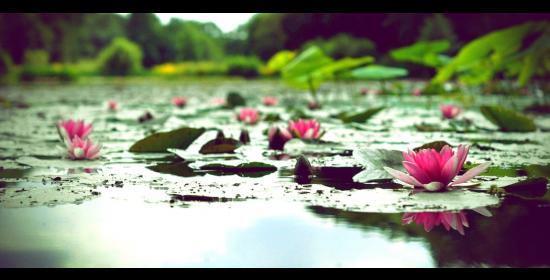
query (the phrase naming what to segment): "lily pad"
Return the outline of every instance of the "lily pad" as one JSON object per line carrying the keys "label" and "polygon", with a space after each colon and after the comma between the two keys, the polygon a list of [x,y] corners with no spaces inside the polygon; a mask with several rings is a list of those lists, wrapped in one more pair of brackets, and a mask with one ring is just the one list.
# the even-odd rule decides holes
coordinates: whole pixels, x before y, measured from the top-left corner
{"label": "lily pad", "polygon": [[358,123],[363,123],[365,122],[376,114],[383,110],[386,107],[375,107],[377,108],[372,108],[362,112],[354,114],[349,115],[347,114],[341,114],[339,118],[345,123],[349,123],[353,122]]}
{"label": "lily pad", "polygon": [[140,140],[132,145],[129,150],[131,152],[148,152],[150,153],[165,152],[168,148],[185,149],[206,130],[203,128],[197,128],[184,127],[167,132],[163,132],[155,133]]}
{"label": "lily pad", "polygon": [[423,149],[434,149],[439,152],[440,152],[443,147],[446,146],[452,147],[453,146],[445,141],[435,141],[433,142],[427,143],[419,147],[414,148],[413,150],[416,152],[417,152]]}
{"label": "lily pad", "polygon": [[244,106],[246,105],[246,101],[239,93],[235,92],[231,92],[227,94],[226,105],[227,106],[230,108],[238,107],[239,106]]}
{"label": "lily pad", "polygon": [[240,146],[241,142],[235,139],[229,138],[225,138],[222,133],[221,135],[203,145],[199,151],[199,153],[204,154],[212,154],[233,153]]}
{"label": "lily pad", "polygon": [[481,106],[480,109],[482,114],[492,123],[498,126],[502,131],[509,132],[531,132],[536,130],[537,128],[533,120],[530,118],[520,113],[513,110],[496,105],[492,106]]}
{"label": "lily pad", "polygon": [[385,172],[384,167],[389,167],[397,170],[404,171],[405,170],[402,164],[403,159],[403,155],[401,151],[394,150],[372,149],[360,149],[358,150],[354,150],[353,155],[359,165],[363,166],[365,169],[353,177],[353,181],[358,182],[368,182],[374,180],[394,178],[386,171]]}
{"label": "lily pad", "polygon": [[236,166],[215,163],[213,164],[208,164],[200,167],[201,170],[214,171],[220,174],[236,174],[240,176],[249,177],[260,177],[277,171],[277,167],[272,165],[260,162],[251,162],[247,163],[243,163]]}

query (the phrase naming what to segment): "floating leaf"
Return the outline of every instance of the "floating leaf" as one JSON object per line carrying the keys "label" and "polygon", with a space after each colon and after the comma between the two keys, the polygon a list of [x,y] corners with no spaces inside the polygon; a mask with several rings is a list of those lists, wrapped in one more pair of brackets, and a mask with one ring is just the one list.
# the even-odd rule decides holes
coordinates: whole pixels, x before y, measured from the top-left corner
{"label": "floating leaf", "polygon": [[222,133],[221,135],[203,145],[199,151],[199,153],[204,154],[215,154],[228,153],[232,153],[242,144],[238,140],[230,138],[225,138]]}
{"label": "floating leaf", "polygon": [[511,193],[531,197],[540,197],[545,195],[547,191],[548,179],[544,177],[540,177],[536,178],[532,178],[522,181],[503,187],[507,193]]}
{"label": "floating leaf", "polygon": [[435,149],[436,151],[440,152],[443,147],[447,145],[447,146],[452,147],[452,145],[444,141],[435,141],[433,142],[427,143],[419,147],[414,148],[413,150],[416,152],[417,152],[423,149]]}
{"label": "floating leaf", "polygon": [[201,176],[202,174],[194,172],[192,168],[189,167],[189,163],[187,162],[174,162],[172,163],[160,163],[156,165],[146,167],[149,169],[156,172],[166,174],[170,174],[182,177],[188,177]]}
{"label": "floating leaf", "polygon": [[498,126],[502,131],[511,132],[531,132],[536,130],[536,126],[532,119],[520,113],[513,110],[496,105],[492,106],[481,106],[480,110],[483,115],[492,123]]}
{"label": "floating leaf", "polygon": [[229,92],[226,99],[226,106],[230,108],[232,108],[240,106],[244,106],[246,105],[246,101],[239,93],[235,92]]}
{"label": "floating leaf", "polygon": [[260,177],[274,172],[278,169],[275,166],[268,164],[260,162],[251,162],[247,163],[243,163],[236,166],[232,166],[228,165],[215,163],[213,164],[208,164],[200,167],[201,170],[210,171],[215,171],[215,174],[236,174],[240,176],[251,177]]}
{"label": "floating leaf", "polygon": [[376,114],[383,110],[386,107],[375,107],[377,108],[372,108],[362,112],[350,115],[339,113],[339,118],[345,123],[349,123],[353,122],[358,123],[363,123],[365,122]]}
{"label": "floating leaf", "polygon": [[366,182],[374,180],[394,178],[390,174],[385,171],[383,167],[389,167],[397,170],[406,171],[402,165],[403,157],[402,151],[378,149],[360,149],[358,150],[354,150],[353,155],[358,164],[364,167],[364,170],[353,177],[353,181],[358,182]]}
{"label": "floating leaf", "polygon": [[131,146],[129,150],[131,152],[148,152],[150,153],[165,152],[168,148],[185,149],[206,130],[203,128],[197,128],[184,127],[167,132],[161,132],[150,135],[138,141]]}

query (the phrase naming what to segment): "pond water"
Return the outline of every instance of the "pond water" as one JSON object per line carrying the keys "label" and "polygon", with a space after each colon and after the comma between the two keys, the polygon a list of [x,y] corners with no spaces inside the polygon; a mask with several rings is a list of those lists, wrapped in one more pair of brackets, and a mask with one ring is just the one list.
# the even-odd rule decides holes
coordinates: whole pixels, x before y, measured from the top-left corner
{"label": "pond water", "polygon": [[[290,90],[276,81],[207,80],[154,82],[122,80],[94,80],[85,84],[33,84],[0,88],[0,97],[25,106],[4,106],[0,112],[0,267],[405,267],[443,267],[466,266],[527,267],[550,266],[550,195],[547,191],[550,168],[550,115],[531,115],[540,129],[527,133],[501,132],[479,113],[478,106],[484,104],[501,104],[519,111],[536,102],[549,102],[539,96],[483,96],[469,92],[460,98],[403,95],[395,96],[361,96],[359,88],[378,84],[329,84],[321,89],[322,110],[308,110],[308,94]],[[414,193],[388,179],[367,183],[356,182],[352,179],[363,168],[353,155],[359,148],[405,150],[440,140],[456,145],[471,144],[467,165],[491,161],[491,168],[465,187],[446,193]],[[62,157],[55,125],[59,119],[80,118],[94,124],[91,137],[103,145],[100,158],[94,161],[70,161]],[[318,120],[325,131],[321,144],[291,140],[282,151],[268,150],[267,130],[271,125],[286,126],[287,120],[306,115]],[[164,153],[129,153],[132,144],[153,132],[168,131],[184,126],[207,129],[186,149],[174,149]],[[214,103],[214,97],[225,98],[230,91],[239,92],[246,100],[247,106],[258,108],[265,119],[254,125],[246,125],[236,120],[237,109],[225,109]],[[231,153],[205,155],[198,152],[205,143],[215,138],[220,128],[227,137],[238,139],[242,129],[249,130],[251,142]],[[250,162],[262,162],[276,167],[275,171],[249,173],[206,169],[207,164],[237,165]],[[364,123],[344,123],[333,116],[344,111],[356,112],[381,106],[385,108]],[[403,222],[412,215],[419,219],[423,217],[445,217],[464,222],[462,227],[452,222],[449,231],[444,224],[432,225]],[[301,179],[294,176],[295,159],[304,155],[316,171],[312,178]],[[456,121],[442,120],[439,108],[440,103],[459,103],[465,110]],[[267,95],[277,96],[281,104],[273,107],[262,106],[261,99]],[[170,103],[172,96],[185,96],[188,100],[186,107],[178,108]],[[116,112],[108,111],[106,100],[116,100],[121,106]],[[147,111],[154,117],[149,122],[138,121]]]}

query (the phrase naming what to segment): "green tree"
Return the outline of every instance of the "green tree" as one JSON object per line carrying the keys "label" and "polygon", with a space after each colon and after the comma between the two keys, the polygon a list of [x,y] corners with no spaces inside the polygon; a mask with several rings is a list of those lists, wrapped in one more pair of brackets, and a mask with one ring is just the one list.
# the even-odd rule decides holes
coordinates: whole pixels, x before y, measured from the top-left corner
{"label": "green tree", "polygon": [[112,43],[101,52],[98,59],[99,60],[100,70],[102,74],[109,75],[121,76],[138,73],[141,69],[142,65],[141,63],[143,55],[139,45],[124,38],[117,38],[112,41]]}
{"label": "green tree", "polygon": [[130,40],[138,44],[143,51],[143,65],[146,67],[150,67],[156,64],[159,64],[166,61],[166,59],[163,55],[163,49],[166,49],[167,41],[166,36],[163,35],[163,28],[158,18],[152,13],[134,13],[129,16],[127,24],[127,35]]}

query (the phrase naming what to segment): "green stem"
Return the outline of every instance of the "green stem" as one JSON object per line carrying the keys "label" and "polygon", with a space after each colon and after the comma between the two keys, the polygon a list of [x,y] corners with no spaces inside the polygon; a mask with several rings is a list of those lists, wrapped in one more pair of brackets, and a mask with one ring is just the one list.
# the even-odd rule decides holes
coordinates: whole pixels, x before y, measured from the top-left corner
{"label": "green stem", "polygon": [[313,82],[310,76],[308,79],[309,89],[310,87],[310,92],[312,95],[315,102],[318,103],[317,94],[317,92],[313,85]]}

